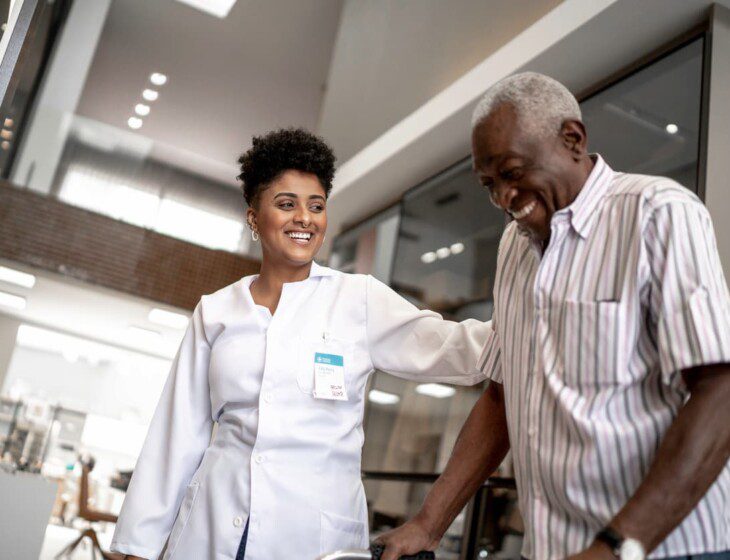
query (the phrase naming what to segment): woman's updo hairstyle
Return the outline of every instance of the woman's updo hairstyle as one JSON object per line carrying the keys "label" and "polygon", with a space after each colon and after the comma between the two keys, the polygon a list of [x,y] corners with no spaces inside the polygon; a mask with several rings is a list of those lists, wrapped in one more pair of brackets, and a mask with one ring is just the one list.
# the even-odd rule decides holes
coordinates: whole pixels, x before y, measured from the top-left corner
{"label": "woman's updo hairstyle", "polygon": [[318,177],[327,198],[331,190],[335,169],[335,157],[330,147],[319,137],[302,128],[289,128],[270,132],[264,135],[253,137],[251,148],[237,159],[241,170],[238,179],[242,181],[244,197],[249,206],[253,206],[259,193],[283,173],[289,170],[311,173]]}

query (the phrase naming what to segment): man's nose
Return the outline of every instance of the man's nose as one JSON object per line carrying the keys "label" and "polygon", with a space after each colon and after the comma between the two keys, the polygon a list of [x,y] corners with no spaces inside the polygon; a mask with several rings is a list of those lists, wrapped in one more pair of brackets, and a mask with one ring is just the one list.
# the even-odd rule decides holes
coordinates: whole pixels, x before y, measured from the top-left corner
{"label": "man's nose", "polygon": [[497,182],[490,190],[490,197],[493,204],[503,210],[510,210],[512,202],[516,197],[519,191],[514,187],[502,182]]}

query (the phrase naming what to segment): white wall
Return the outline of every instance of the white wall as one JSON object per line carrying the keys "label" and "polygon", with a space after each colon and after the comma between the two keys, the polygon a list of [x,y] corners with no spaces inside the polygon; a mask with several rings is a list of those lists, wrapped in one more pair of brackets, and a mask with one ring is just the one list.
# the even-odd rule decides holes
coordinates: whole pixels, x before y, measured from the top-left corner
{"label": "white wall", "polygon": [[15,346],[15,342],[17,334],[17,330],[20,324],[18,320],[12,317],[0,314],[0,387],[1,389],[9,367]]}
{"label": "white wall", "polygon": [[11,179],[13,183],[44,193],[48,193],[71,125],[73,115],[77,107],[105,20],[112,0],[75,0],[49,65],[49,70],[42,85],[29,129],[21,146]]}

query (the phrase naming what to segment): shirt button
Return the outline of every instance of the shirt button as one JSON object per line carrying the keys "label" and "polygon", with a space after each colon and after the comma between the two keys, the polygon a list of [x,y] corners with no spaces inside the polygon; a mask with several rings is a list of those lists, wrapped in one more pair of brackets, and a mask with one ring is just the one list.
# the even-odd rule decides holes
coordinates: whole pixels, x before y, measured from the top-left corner
{"label": "shirt button", "polygon": [[532,438],[534,438],[536,434],[536,430],[534,427],[528,429],[528,436]]}
{"label": "shirt button", "polygon": [[237,528],[239,528],[241,527],[243,522],[242,517],[238,516],[236,516],[233,521],[233,525]]}
{"label": "shirt button", "polygon": [[265,457],[264,456],[260,454],[255,457],[255,462],[259,464],[263,463],[265,461]]}

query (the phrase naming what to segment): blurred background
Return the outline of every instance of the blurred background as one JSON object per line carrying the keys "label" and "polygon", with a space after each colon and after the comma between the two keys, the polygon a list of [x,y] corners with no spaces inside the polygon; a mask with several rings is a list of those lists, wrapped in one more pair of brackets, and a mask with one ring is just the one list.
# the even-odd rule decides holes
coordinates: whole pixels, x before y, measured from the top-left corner
{"label": "blurred background", "polygon": [[[479,95],[502,77],[521,70],[544,71],[566,84],[580,100],[591,146],[617,170],[670,176],[700,195],[712,212],[725,271],[730,270],[730,198],[728,190],[730,135],[730,3],[695,0],[450,0],[0,0],[0,481],[0,524],[14,540],[0,539],[0,558],[87,558],[97,546],[106,551],[126,487],[171,362],[197,299],[257,270],[260,256],[246,231],[236,160],[250,145],[251,137],[278,127],[303,126],[325,137],[338,156],[338,171],[329,207],[330,231],[319,261],[342,271],[373,274],[419,307],[432,309],[451,319],[490,319],[498,243],[506,221],[471,174],[468,120]],[[413,515],[449,456],[459,429],[483,389],[408,382],[375,372],[369,385],[362,467],[374,536]],[[438,559],[519,558],[522,528],[509,457],[449,529]],[[7,505],[23,501],[24,516]]]}

